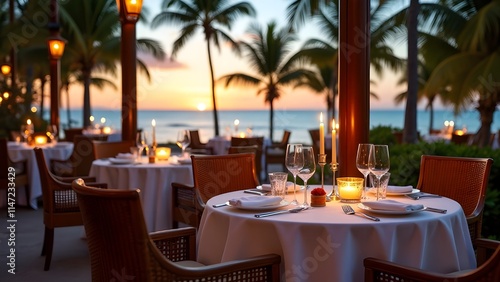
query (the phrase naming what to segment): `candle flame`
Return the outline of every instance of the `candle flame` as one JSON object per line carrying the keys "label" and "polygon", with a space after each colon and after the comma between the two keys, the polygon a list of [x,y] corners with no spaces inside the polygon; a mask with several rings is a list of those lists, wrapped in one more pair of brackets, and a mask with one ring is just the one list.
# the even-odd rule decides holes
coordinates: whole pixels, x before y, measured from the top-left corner
{"label": "candle flame", "polygon": [[32,124],[31,119],[27,119],[27,124],[30,125]]}
{"label": "candle flame", "polygon": [[323,114],[321,111],[320,116],[320,122],[323,122]]}
{"label": "candle flame", "polygon": [[151,126],[156,126],[156,122],[154,118],[151,123],[153,125]]}
{"label": "candle flame", "polygon": [[335,122],[335,119],[332,119],[332,130],[336,130],[337,129],[336,125],[337,126]]}

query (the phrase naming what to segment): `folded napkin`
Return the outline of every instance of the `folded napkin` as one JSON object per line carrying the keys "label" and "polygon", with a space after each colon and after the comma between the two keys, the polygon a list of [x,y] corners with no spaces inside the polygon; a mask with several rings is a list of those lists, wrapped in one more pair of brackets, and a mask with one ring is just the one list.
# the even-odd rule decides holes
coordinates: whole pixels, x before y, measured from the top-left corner
{"label": "folded napkin", "polygon": [[116,155],[116,158],[119,159],[134,159],[134,155],[130,153],[118,153],[118,155]]}
{"label": "folded napkin", "polygon": [[424,208],[423,205],[419,204],[413,205],[400,202],[393,200],[381,200],[377,201],[371,201],[363,202],[363,205],[375,210],[397,211],[411,211],[420,210]]}
{"label": "folded napkin", "polygon": [[[273,190],[271,188],[271,184],[262,184],[261,186],[263,191],[269,191]],[[294,183],[292,182],[287,182],[286,185],[286,190],[293,189]],[[299,186],[298,184],[297,186]]]}
{"label": "folded napkin", "polygon": [[412,192],[413,188],[414,187],[410,185],[406,186],[394,186],[388,185],[387,188],[387,192],[390,193],[405,193]]}
{"label": "folded napkin", "polygon": [[236,198],[229,200],[230,205],[238,207],[242,207],[255,208],[270,206],[275,206],[279,205],[282,200],[282,198],[278,196],[265,196],[267,197],[259,196],[247,196],[249,197],[244,197]]}

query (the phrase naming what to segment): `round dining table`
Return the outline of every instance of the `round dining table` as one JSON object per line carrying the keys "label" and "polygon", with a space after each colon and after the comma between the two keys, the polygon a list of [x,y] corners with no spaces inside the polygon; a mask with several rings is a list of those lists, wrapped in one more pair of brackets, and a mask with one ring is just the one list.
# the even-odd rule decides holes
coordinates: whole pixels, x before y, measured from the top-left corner
{"label": "round dining table", "polygon": [[[25,189],[18,189],[18,193],[16,193],[18,204],[23,205],[28,205],[34,209],[38,209],[37,199],[42,196],[41,182],[34,150],[34,146],[30,146],[24,142],[8,142],[8,152],[10,159],[14,162],[26,161],[28,178],[30,199],[26,199]],[[73,142],[58,142],[54,143],[40,144],[36,146],[42,148],[47,166],[50,167],[50,160],[63,160],[68,159],[72,152],[73,148]],[[5,205],[5,199],[1,199],[2,205]]]}
{"label": "round dining table", "polygon": [[[363,258],[374,257],[425,270],[447,273],[476,267],[475,257],[465,216],[461,207],[457,202],[447,198],[423,198],[417,201],[402,196],[387,197],[404,203],[416,204],[448,210],[446,214],[424,211],[399,214],[388,214],[368,213],[379,218],[381,221],[373,221],[363,217],[345,214],[339,201],[327,202],[326,207],[315,207],[296,213],[286,213],[257,219],[254,215],[263,211],[243,209],[232,206],[213,207],[214,204],[221,204],[233,199],[249,195],[240,191],[214,196],[207,202],[198,232],[198,261],[207,265],[271,253],[279,254],[282,258],[281,271],[281,281],[364,281]],[[355,203],[350,205],[357,212],[364,211]],[[301,192],[297,197],[302,204],[304,196]],[[278,209],[289,209],[296,206],[285,206]],[[307,193],[317,185],[311,185]],[[293,199],[289,193],[287,200]]]}
{"label": "round dining table", "polygon": [[132,163],[115,163],[108,159],[100,159],[93,162],[89,175],[96,177],[97,182],[103,183],[107,183],[109,189],[125,189],[129,190],[136,189],[140,190],[142,203],[145,219],[149,232],[163,230],[172,228],[172,192],[171,185],[173,181],[187,185],[193,185],[191,162],[179,163],[175,157],[165,161],[158,160],[154,163],[149,163],[145,157],[140,160]]}

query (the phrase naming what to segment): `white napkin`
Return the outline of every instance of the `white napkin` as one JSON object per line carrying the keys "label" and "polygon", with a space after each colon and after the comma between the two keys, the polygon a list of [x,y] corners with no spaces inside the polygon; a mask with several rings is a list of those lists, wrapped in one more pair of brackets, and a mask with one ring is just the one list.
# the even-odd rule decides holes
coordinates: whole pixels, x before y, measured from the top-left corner
{"label": "white napkin", "polygon": [[377,201],[373,201],[363,202],[363,205],[375,210],[397,211],[411,211],[420,210],[424,208],[423,205],[419,204],[413,205],[400,202],[393,200],[381,200]]}
{"label": "white napkin", "polygon": [[[263,191],[269,191],[273,190],[271,188],[271,184],[262,184],[261,186]],[[293,191],[293,187],[294,183],[292,182],[287,182],[286,185],[286,190],[292,189]],[[298,184],[297,186],[299,186]]]}
{"label": "white napkin", "polygon": [[116,156],[117,159],[134,159],[134,155],[133,155],[130,153],[118,153]]}
{"label": "white napkin", "polygon": [[259,196],[249,196],[245,197],[236,198],[229,200],[229,202],[232,206],[240,207],[244,207],[255,208],[269,206],[275,206],[279,205],[282,200],[282,198],[278,196],[265,196],[267,197]]}
{"label": "white napkin", "polygon": [[406,186],[394,186],[388,185],[387,188],[387,192],[390,193],[405,193],[412,192],[413,188],[414,187],[410,185]]}

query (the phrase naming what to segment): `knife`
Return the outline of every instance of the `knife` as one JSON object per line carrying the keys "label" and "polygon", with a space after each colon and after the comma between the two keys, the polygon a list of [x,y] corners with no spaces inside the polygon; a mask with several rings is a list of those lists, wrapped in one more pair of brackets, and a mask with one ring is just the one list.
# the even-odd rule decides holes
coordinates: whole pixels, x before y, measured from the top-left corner
{"label": "knife", "polygon": [[445,209],[441,209],[429,207],[426,207],[424,210],[432,212],[442,213],[443,214],[447,213],[447,210]]}
{"label": "knife", "polygon": [[213,207],[216,208],[227,206],[229,206],[229,202],[225,202],[225,203],[218,204],[214,204]]}
{"label": "knife", "polygon": [[266,196],[267,194],[268,193],[252,190],[244,190],[244,193],[255,194],[255,195]]}
{"label": "knife", "polygon": [[275,211],[256,214],[255,215],[256,218],[260,218],[270,216],[287,213],[297,213],[299,212],[307,209],[307,207],[299,207],[295,208],[284,210]]}

